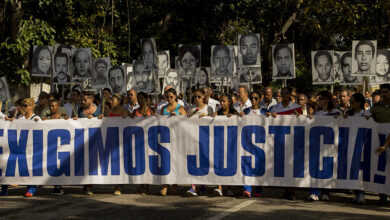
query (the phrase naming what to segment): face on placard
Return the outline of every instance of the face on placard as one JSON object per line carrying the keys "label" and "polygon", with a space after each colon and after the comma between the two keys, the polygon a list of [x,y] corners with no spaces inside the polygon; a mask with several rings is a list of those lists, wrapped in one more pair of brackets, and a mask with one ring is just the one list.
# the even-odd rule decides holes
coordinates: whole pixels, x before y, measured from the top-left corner
{"label": "face on placard", "polygon": [[60,77],[61,79],[66,78],[67,74],[68,65],[67,63],[67,59],[68,58],[59,56],[55,58],[55,69],[59,79]]}
{"label": "face on placard", "polygon": [[196,72],[196,68],[197,60],[190,52],[186,52],[183,56],[181,60],[181,64],[183,69],[184,69],[184,74],[188,76],[191,76],[195,74]]}
{"label": "face on placard", "polygon": [[218,50],[213,58],[214,65],[215,65],[218,72],[220,73],[227,74],[228,72],[228,66],[231,60],[229,55],[229,51],[221,48],[221,49]]}
{"label": "face on placard", "polygon": [[241,38],[240,47],[240,53],[242,54],[243,62],[244,65],[252,65],[256,64],[257,60],[257,55],[259,51],[259,47],[257,39],[255,36],[244,36]]}
{"label": "face on placard", "polygon": [[275,61],[278,71],[279,72],[284,74],[289,72],[290,70],[290,66],[292,61],[292,57],[288,48],[282,48],[276,52],[276,59]]}
{"label": "face on placard", "polygon": [[178,85],[178,76],[177,72],[172,71],[168,73],[166,77],[166,81],[167,85],[169,85],[175,87]]}
{"label": "face on placard", "polygon": [[83,50],[81,50],[76,54],[75,61],[75,67],[80,77],[85,77],[90,71],[90,58],[87,52]]}
{"label": "face on placard", "polygon": [[370,70],[373,57],[373,52],[370,46],[365,44],[361,45],[357,48],[356,60],[357,60],[359,70],[363,71],[367,71]]}
{"label": "face on placard", "polygon": [[382,76],[384,76],[388,73],[389,69],[389,62],[385,56],[381,54],[377,56],[376,63],[376,71],[377,75]]}
{"label": "face on placard", "polygon": [[317,62],[315,67],[316,67],[318,73],[318,77],[322,80],[325,81],[329,79],[330,77],[331,70],[332,68],[332,64],[327,55],[322,55],[317,58]]}
{"label": "face on placard", "polygon": [[112,89],[113,93],[121,93],[122,88],[124,80],[121,69],[115,69],[111,71],[110,74],[109,82]]}
{"label": "face on placard", "polygon": [[200,85],[202,85],[206,84],[208,80],[207,73],[203,70],[201,70],[198,77],[198,81]]}
{"label": "face on placard", "polygon": [[[256,76],[255,70],[254,72],[252,67],[252,69],[250,68],[246,67],[242,67],[241,69],[242,71],[242,75],[246,82],[250,82],[250,77],[253,82],[254,80],[255,79],[257,75]],[[250,74],[250,71],[252,70],[252,74]]]}
{"label": "face on placard", "polygon": [[158,69],[161,70],[166,70],[164,69],[168,68],[168,59],[166,55],[164,54],[160,54],[162,55],[158,55]]}
{"label": "face on placard", "polygon": [[42,49],[39,54],[38,57],[38,69],[40,74],[47,74],[48,71],[50,67],[51,61],[51,52],[47,49]]}
{"label": "face on placard", "polygon": [[141,89],[144,89],[147,85],[147,83],[149,75],[149,71],[145,69],[144,65],[140,64],[138,64],[134,69],[133,76],[137,86]]}
{"label": "face on placard", "polygon": [[103,63],[99,63],[96,67],[96,71],[98,75],[104,75],[107,70],[107,66]]}
{"label": "face on placard", "polygon": [[334,68],[334,72],[336,72],[334,73],[339,72],[340,68],[340,58],[339,56],[335,54],[333,58],[334,58],[334,63],[333,61],[334,66],[333,66]]}
{"label": "face on placard", "polygon": [[143,50],[144,54],[143,55],[146,67],[149,69],[153,68],[154,62],[154,57],[153,44],[152,46],[151,42],[147,41],[148,42],[145,42],[143,46]]}

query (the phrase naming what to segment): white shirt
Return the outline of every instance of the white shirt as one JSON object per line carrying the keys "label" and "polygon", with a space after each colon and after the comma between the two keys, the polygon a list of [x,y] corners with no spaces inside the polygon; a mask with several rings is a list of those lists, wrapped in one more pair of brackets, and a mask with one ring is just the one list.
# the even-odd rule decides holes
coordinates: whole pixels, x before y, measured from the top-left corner
{"label": "white shirt", "polygon": [[255,109],[250,108],[248,113],[245,115],[255,115],[259,116],[260,115],[265,115],[260,111],[265,108]]}
{"label": "white shirt", "polygon": [[209,115],[213,114],[213,110],[211,106],[205,105],[203,105],[205,106],[201,109],[195,106],[192,106],[191,110],[191,114],[198,116],[201,114],[205,114],[206,116]]}
{"label": "white shirt", "polygon": [[5,114],[3,114],[0,110],[0,119],[4,119],[5,118]]}
{"label": "white shirt", "polygon": [[245,104],[243,104],[239,101],[235,103],[234,104],[234,109],[239,113],[243,112],[244,110],[244,109],[252,107],[252,104],[250,100],[248,98]]}
{"label": "white shirt", "polygon": [[360,117],[371,116],[371,113],[369,111],[361,110],[361,111],[357,113],[355,111],[353,115],[350,116],[356,116]]}
{"label": "white shirt", "polygon": [[81,105],[73,105],[73,107],[72,109],[72,103],[70,102],[64,104],[64,109],[66,110],[68,117],[72,117],[73,109],[74,108],[75,113],[77,114],[78,110],[78,107]]}
{"label": "white shirt", "polygon": [[138,102],[133,106],[131,106],[130,103],[126,104],[124,107],[124,109],[128,110],[130,113],[134,113],[132,112],[140,107],[140,104],[139,106]]}
{"label": "white shirt", "polygon": [[220,108],[220,103],[216,100],[212,98],[209,98],[208,102],[208,106],[210,106],[212,108],[213,112],[217,112]]}
{"label": "white shirt", "polygon": [[38,115],[34,114],[33,114],[28,118],[26,118],[25,115],[21,115],[18,119],[32,120],[36,120],[36,118],[39,122],[41,119]]}
{"label": "white shirt", "polygon": [[[167,102],[165,99],[163,100],[159,103],[158,102],[157,109],[158,114],[161,114],[161,110],[164,106],[168,104],[168,100]],[[179,99],[177,100],[179,101],[177,101],[179,105],[185,107],[185,105],[183,101]]]}
{"label": "white shirt", "polygon": [[274,105],[278,104],[276,100],[273,98],[272,99],[271,103],[267,106],[265,102],[263,101],[259,103],[260,108],[265,108],[269,111]]}
{"label": "white shirt", "polygon": [[279,103],[273,106],[270,110],[271,113],[281,113],[292,110],[300,108],[300,107],[301,106],[296,103],[294,103],[290,101],[288,105],[286,106],[288,107],[285,107],[281,104],[283,103]]}

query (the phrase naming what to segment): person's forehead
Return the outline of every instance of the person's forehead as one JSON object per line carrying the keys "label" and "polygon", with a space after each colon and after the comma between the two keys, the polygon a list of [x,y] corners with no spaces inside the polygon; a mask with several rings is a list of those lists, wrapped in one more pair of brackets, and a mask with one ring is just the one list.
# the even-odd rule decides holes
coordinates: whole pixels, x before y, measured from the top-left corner
{"label": "person's forehead", "polygon": [[173,77],[177,76],[177,73],[172,71],[173,72],[170,72],[166,75]]}
{"label": "person's forehead", "polygon": [[318,62],[330,62],[330,61],[327,55],[320,55],[318,58]]}
{"label": "person's forehead", "polygon": [[285,48],[282,48],[277,51],[277,55],[281,56],[282,55],[287,55],[285,54],[290,55],[290,52],[288,48],[284,47]]}
{"label": "person's forehead", "polygon": [[152,45],[151,42],[147,41],[148,42],[145,42],[143,47],[145,51],[146,50],[151,50],[152,49]]}
{"label": "person's forehead", "polygon": [[82,50],[78,52],[76,57],[80,58],[84,58],[89,57],[88,53],[86,51]]}
{"label": "person's forehead", "polygon": [[42,54],[46,55],[50,54],[50,51],[49,50],[45,48],[46,49],[42,49],[39,54],[42,55],[44,55]]}
{"label": "person's forehead", "polygon": [[256,43],[257,45],[257,40],[255,36],[250,35],[248,36],[243,36],[241,40],[241,44],[251,44]]}
{"label": "person's forehead", "polygon": [[350,56],[346,57],[345,57],[343,61],[344,64],[350,64],[350,63],[352,59],[352,57]]}
{"label": "person's forehead", "polygon": [[56,62],[65,61],[66,61],[66,57],[61,56],[57,56],[56,58]]}
{"label": "person's forehead", "polygon": [[187,59],[195,59],[195,58],[190,51],[188,51],[184,53],[182,60]]}
{"label": "person's forehead", "polygon": [[142,63],[138,63],[140,64],[137,64],[134,68],[135,71],[133,72],[141,72],[145,69],[144,65]]}
{"label": "person's forehead", "polygon": [[363,44],[361,45],[356,49],[359,51],[371,51],[371,46],[367,44]]}
{"label": "person's forehead", "polygon": [[116,75],[122,75],[122,73],[120,69],[116,69],[111,71],[111,76]]}
{"label": "person's forehead", "polygon": [[228,48],[227,50],[223,48],[219,48],[221,49],[218,49],[217,53],[216,51],[216,56],[229,56]]}

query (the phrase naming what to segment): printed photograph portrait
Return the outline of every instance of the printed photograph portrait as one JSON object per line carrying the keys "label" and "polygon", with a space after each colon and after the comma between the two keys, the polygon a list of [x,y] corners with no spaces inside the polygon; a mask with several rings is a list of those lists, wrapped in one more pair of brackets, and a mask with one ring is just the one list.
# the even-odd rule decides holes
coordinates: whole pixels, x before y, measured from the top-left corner
{"label": "printed photograph portrait", "polygon": [[273,75],[272,80],[279,79],[291,79],[295,78],[295,63],[294,44],[279,44],[277,45],[272,45],[273,70]]}
{"label": "printed photograph portrait", "polygon": [[132,82],[132,89],[134,89],[138,92],[142,91],[147,93],[148,92],[152,92],[154,88],[153,74],[152,76],[151,71],[151,70],[146,69],[146,68],[142,60],[134,60],[133,63]]}
{"label": "printed photograph portrait", "polygon": [[201,67],[199,72],[196,75],[196,87],[198,88],[209,87],[210,85],[210,68],[208,67]]}
{"label": "printed photograph portrait", "polygon": [[246,35],[239,35],[238,38],[238,45],[239,49],[238,54],[238,67],[259,67],[261,66],[260,51],[260,34],[248,34]]}
{"label": "printed photograph portrait", "polygon": [[340,76],[341,80],[340,85],[358,85],[363,84],[363,76],[352,76],[352,52],[350,51],[344,51],[339,53],[340,55],[340,66],[341,74]]}
{"label": "printed photograph portrait", "polygon": [[11,97],[9,88],[6,77],[4,76],[0,78],[0,101],[2,102],[3,108],[5,105],[7,100],[11,100]]}
{"label": "printed photograph portrait", "polygon": [[110,66],[108,70],[108,82],[110,87],[113,94],[116,93],[123,94],[121,93],[126,93],[126,78],[127,80],[126,73],[126,65],[119,65],[115,66]]}
{"label": "printed photograph portrait", "polygon": [[170,57],[169,50],[165,50],[167,51],[162,51],[158,52],[157,59],[158,77],[159,78],[164,78],[166,70],[167,72],[169,68],[170,70]]}
{"label": "printed photograph portrait", "polygon": [[181,87],[180,85],[181,81],[181,77],[179,75],[177,70],[173,69],[168,69],[166,72],[165,77],[164,75],[163,88],[164,88],[167,86],[172,86],[178,93],[181,91]]}
{"label": "printed photograph portrait", "polygon": [[377,45],[377,41],[369,41],[363,40],[361,41],[353,41],[352,46],[352,75],[355,76],[375,76],[376,68],[376,59]]}
{"label": "printed photograph portrait", "polygon": [[199,45],[190,45],[187,44],[183,45],[179,45],[179,49],[178,58],[175,63],[175,68],[179,70],[179,75],[182,77],[195,77],[196,74],[200,67],[201,61],[200,63],[201,57],[201,46]]}
{"label": "printed photograph portrait", "polygon": [[333,62],[335,82],[334,80],[335,84],[336,82],[340,83],[341,82],[341,78],[342,72],[341,74],[340,58],[341,58],[340,55],[341,52],[339,51],[334,51]]}
{"label": "printed photograph portrait", "polygon": [[53,69],[53,59],[52,46],[45,46],[35,45],[33,49],[32,71],[31,76],[44,77],[52,77]]}
{"label": "printed photograph portrait", "polygon": [[64,53],[55,53],[54,56],[54,69],[52,77],[52,82],[56,84],[70,84],[71,82],[70,69],[70,61],[69,63],[70,58],[69,58],[68,54]]}
{"label": "printed photograph portrait", "polygon": [[260,67],[241,67],[243,68],[239,68],[238,74],[238,83],[241,84],[247,85],[250,83],[254,84],[258,84],[262,82],[261,69]]}
{"label": "printed photograph portrait", "polygon": [[376,62],[376,71],[374,76],[370,77],[370,84],[372,85],[376,85],[380,84],[387,83],[390,81],[390,73],[389,69],[390,55],[390,49],[380,49],[377,51]]}
{"label": "printed photograph portrait", "polygon": [[211,62],[210,60],[211,68],[211,76],[214,77],[231,77],[233,76],[233,72],[234,52],[233,46],[229,45],[213,45],[211,48]]}
{"label": "printed photograph portrait", "polygon": [[92,84],[92,79],[90,78],[85,78],[80,80],[83,82],[81,83],[82,91],[95,92],[96,90],[97,89],[93,89]]}
{"label": "printed photograph portrait", "polygon": [[313,51],[311,52],[312,64],[312,80],[313,84],[332,84],[334,83],[333,60],[333,52],[335,51],[327,51],[324,50],[320,51]]}
{"label": "printed photograph portrait", "polygon": [[141,44],[142,56],[144,64],[146,69],[151,70],[157,69],[157,52],[155,40],[154,38],[144,38],[146,39],[141,39]]}
{"label": "printed photograph portrait", "polygon": [[75,48],[72,57],[72,61],[74,65],[74,69],[73,76],[72,81],[74,80],[73,79],[84,78],[92,78],[92,64],[91,49],[89,48],[77,48],[76,50]]}
{"label": "printed photograph portrait", "polygon": [[109,57],[104,57],[106,58],[97,58],[93,59],[93,69],[92,84],[93,88],[104,88],[108,86],[108,67],[111,66]]}

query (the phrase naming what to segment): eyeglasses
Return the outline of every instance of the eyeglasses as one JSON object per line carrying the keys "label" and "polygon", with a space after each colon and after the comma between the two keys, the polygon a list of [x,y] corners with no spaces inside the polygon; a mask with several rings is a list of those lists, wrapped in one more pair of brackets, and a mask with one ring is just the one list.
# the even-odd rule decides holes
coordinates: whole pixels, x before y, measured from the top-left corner
{"label": "eyeglasses", "polygon": [[252,100],[258,100],[260,98],[258,97],[251,97]]}
{"label": "eyeglasses", "polygon": [[201,96],[195,96],[195,98],[200,99],[203,97]]}

